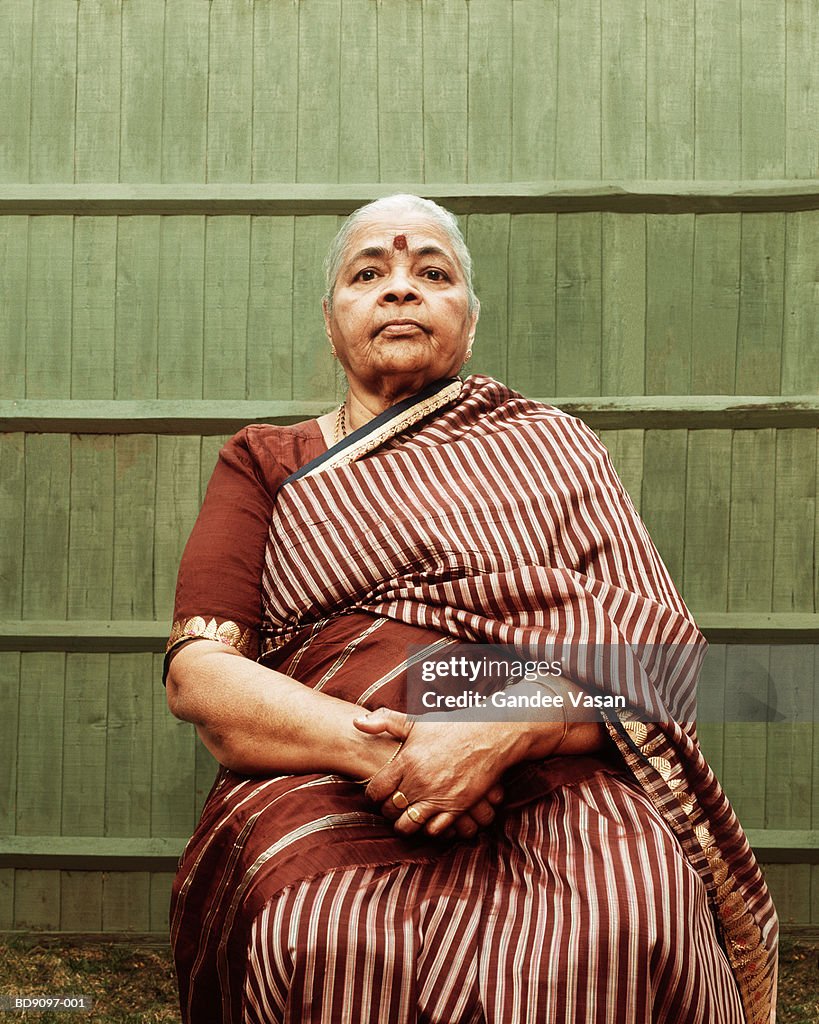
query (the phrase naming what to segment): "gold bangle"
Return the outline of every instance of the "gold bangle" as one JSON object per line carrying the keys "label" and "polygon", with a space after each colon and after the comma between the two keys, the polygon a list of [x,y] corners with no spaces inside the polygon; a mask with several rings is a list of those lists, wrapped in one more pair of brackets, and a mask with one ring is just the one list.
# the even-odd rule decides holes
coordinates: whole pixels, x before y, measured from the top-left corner
{"label": "gold bangle", "polygon": [[401,751],[405,741],[401,741],[396,749],[382,767],[377,770],[374,774],[367,778],[353,780],[357,783],[366,786],[380,773],[386,769],[395,759]]}
{"label": "gold bangle", "polygon": [[564,695],[560,693],[549,684],[538,680],[538,684],[551,692],[556,697],[561,697],[561,704],[559,705],[562,715],[563,730],[560,739],[549,756],[555,756],[558,752],[566,739],[568,731],[568,720],[564,703],[563,704]]}

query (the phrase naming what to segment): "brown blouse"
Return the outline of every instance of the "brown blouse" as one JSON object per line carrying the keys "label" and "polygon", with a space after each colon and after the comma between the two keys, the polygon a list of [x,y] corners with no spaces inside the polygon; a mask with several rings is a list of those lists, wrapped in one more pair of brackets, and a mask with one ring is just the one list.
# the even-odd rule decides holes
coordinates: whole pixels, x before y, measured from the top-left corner
{"label": "brown blouse", "polygon": [[232,437],[221,450],[198,517],[185,547],[178,573],[173,626],[166,650],[167,654],[188,640],[200,638],[220,641],[255,659],[258,655],[261,608],[260,585],[265,548],[275,496],[283,481],[292,473],[328,449],[317,421],[312,420],[290,426],[250,425]]}

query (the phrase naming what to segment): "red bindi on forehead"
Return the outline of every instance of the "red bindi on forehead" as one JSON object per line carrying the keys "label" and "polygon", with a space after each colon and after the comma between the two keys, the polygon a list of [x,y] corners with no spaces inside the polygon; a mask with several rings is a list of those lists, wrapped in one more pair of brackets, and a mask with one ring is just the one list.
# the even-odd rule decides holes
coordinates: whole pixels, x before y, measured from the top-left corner
{"label": "red bindi on forehead", "polygon": [[407,247],[407,240],[405,234],[397,234],[394,238],[393,243],[393,247],[397,250],[405,250]]}

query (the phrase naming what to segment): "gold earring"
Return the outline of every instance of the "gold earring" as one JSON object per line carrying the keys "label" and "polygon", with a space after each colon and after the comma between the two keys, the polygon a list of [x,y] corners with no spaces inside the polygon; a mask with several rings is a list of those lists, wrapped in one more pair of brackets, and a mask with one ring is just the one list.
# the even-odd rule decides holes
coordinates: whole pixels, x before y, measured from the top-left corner
{"label": "gold earring", "polygon": [[465,361],[469,361],[470,358],[471,360],[472,354],[472,349],[468,349],[466,353],[465,360]]}

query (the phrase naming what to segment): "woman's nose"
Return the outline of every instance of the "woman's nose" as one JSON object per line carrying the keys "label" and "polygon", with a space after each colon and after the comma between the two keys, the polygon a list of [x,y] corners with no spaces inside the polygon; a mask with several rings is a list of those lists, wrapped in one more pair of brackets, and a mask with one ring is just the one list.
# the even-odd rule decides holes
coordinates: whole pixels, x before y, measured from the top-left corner
{"label": "woman's nose", "polygon": [[390,275],[384,282],[380,301],[387,303],[397,303],[418,302],[420,297],[418,291],[414,286],[409,276],[401,270]]}

